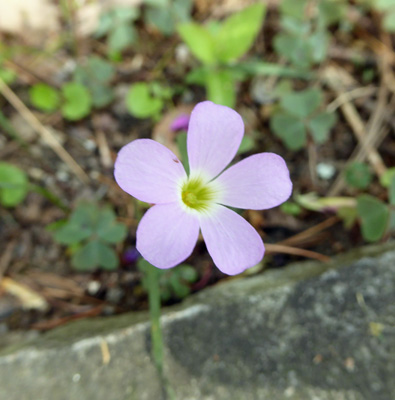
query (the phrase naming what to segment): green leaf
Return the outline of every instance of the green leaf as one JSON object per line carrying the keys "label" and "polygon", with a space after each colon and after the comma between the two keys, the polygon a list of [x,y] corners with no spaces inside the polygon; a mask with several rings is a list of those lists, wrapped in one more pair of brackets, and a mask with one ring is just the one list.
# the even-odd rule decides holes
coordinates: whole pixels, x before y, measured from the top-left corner
{"label": "green leaf", "polygon": [[309,54],[309,58],[312,62],[317,63],[324,61],[326,57],[329,44],[329,34],[325,31],[317,30],[317,31],[309,35],[307,42],[310,48]]}
{"label": "green leaf", "polygon": [[395,0],[374,0],[373,3],[372,3],[375,8],[380,11],[385,11],[393,7],[395,7]]}
{"label": "green leaf", "polygon": [[99,19],[99,23],[97,28],[94,34],[94,36],[98,38],[102,37],[108,33],[111,29],[114,21],[112,13],[108,12],[102,14]]}
{"label": "green leaf", "polygon": [[295,202],[287,201],[280,206],[281,211],[285,213],[286,214],[294,216],[298,216],[301,214],[302,210],[301,206]]}
{"label": "green leaf", "polygon": [[118,259],[113,249],[104,244],[97,240],[93,240],[80,248],[74,253],[71,261],[74,268],[79,271],[91,271],[99,267],[109,270],[115,270],[118,264]]}
{"label": "green leaf", "polygon": [[393,176],[391,182],[390,187],[389,185],[388,199],[389,197],[389,202],[393,207],[395,204],[395,176]]}
{"label": "green leaf", "polygon": [[168,8],[151,7],[146,10],[144,18],[145,22],[157,28],[161,32],[166,35],[170,35],[174,32],[175,28],[175,23],[173,19],[172,10]]}
{"label": "green leaf", "polygon": [[283,57],[291,62],[296,66],[300,68],[308,68],[312,65],[312,61],[311,48],[309,42],[303,38],[296,36],[291,35],[285,32],[281,32],[275,36],[273,43],[274,44],[274,48],[277,54]]}
{"label": "green leaf", "polygon": [[37,108],[43,111],[50,112],[57,110],[59,107],[60,101],[60,97],[58,91],[46,84],[42,83],[37,84],[32,86],[29,90],[29,94],[31,103]]}
{"label": "green leaf", "polygon": [[107,83],[113,78],[115,74],[115,70],[112,64],[99,57],[93,56],[88,59],[88,62],[85,68],[86,72],[89,74],[89,78],[94,81],[103,83]]}
{"label": "green leaf", "polygon": [[125,23],[121,23],[111,30],[110,34],[108,36],[107,43],[110,52],[121,52],[137,40],[137,33],[134,27],[130,25]]}
{"label": "green leaf", "polygon": [[322,112],[317,115],[308,122],[308,126],[310,130],[311,135],[316,143],[321,144],[328,140],[330,130],[335,124],[337,119],[336,114],[327,112]]}
{"label": "green leaf", "polygon": [[248,136],[244,135],[239,148],[237,152],[237,154],[242,154],[250,151],[254,149],[255,145],[255,140],[250,136]]}
{"label": "green leaf", "polygon": [[281,12],[281,13],[294,18],[302,20],[305,18],[305,8],[307,4],[307,0],[282,0],[279,4]]}
{"label": "green leaf", "polygon": [[342,219],[343,223],[345,229],[350,229],[354,224],[358,216],[358,215],[357,211],[355,207],[340,207],[337,211],[337,213],[338,217]]}
{"label": "green leaf", "polygon": [[292,115],[303,119],[306,118],[314,112],[318,108],[322,101],[322,92],[318,89],[313,88],[297,92],[290,93],[282,96],[281,100],[281,104],[282,108]]}
{"label": "green leaf", "polygon": [[73,245],[79,243],[88,238],[92,235],[92,230],[88,227],[82,227],[71,223],[67,223],[55,231],[54,236],[55,241],[61,244],[66,245]]}
{"label": "green leaf", "polygon": [[145,82],[140,82],[132,85],[127,95],[126,100],[126,105],[128,109],[131,114],[138,118],[147,118],[157,116],[163,108],[163,102],[161,99],[152,97],[148,86]]}
{"label": "green leaf", "polygon": [[215,64],[217,60],[217,56],[215,46],[215,41],[211,33],[207,29],[196,23],[192,22],[182,24],[177,27],[178,32],[183,40],[187,45],[192,53],[198,59],[205,64]]}
{"label": "green leaf", "polygon": [[105,208],[100,211],[97,220],[96,228],[96,232],[99,238],[109,243],[117,243],[121,241],[126,237],[127,231],[126,226],[120,223],[116,222],[116,216],[114,212],[111,208]]}
{"label": "green leaf", "polygon": [[247,74],[254,76],[258,75],[261,76],[274,76],[295,78],[308,79],[313,78],[312,72],[298,69],[274,63],[265,62],[258,60],[253,60],[249,59],[248,61],[238,63],[237,68],[241,69]]}
{"label": "green leaf", "polygon": [[227,63],[237,59],[247,52],[253,43],[262,26],[266,7],[262,3],[258,3],[244,9],[238,13],[232,15],[223,22],[219,31],[215,39],[216,56],[218,60]]}
{"label": "green leaf", "polygon": [[28,180],[26,175],[24,171],[17,167],[5,162],[0,162],[0,202],[3,206],[8,207],[12,207],[17,205],[23,201],[27,194],[28,190]]}
{"label": "green leaf", "polygon": [[77,208],[73,211],[69,219],[71,224],[86,228],[90,228],[92,231],[95,229],[97,216],[99,212],[98,207],[93,203],[84,202],[79,204],[78,204]]}
{"label": "green leaf", "polygon": [[345,179],[348,184],[353,187],[360,189],[366,189],[370,184],[372,180],[373,176],[368,165],[364,163],[358,162],[354,162],[346,167],[345,172]]}
{"label": "green leaf", "polygon": [[108,85],[109,81],[114,77],[115,71],[113,66],[108,62],[98,57],[90,57],[86,65],[78,66],[74,73],[74,80],[79,83],[85,86],[91,92],[93,105],[98,108],[108,105],[114,98],[113,90]]}
{"label": "green leaf", "polygon": [[16,79],[17,75],[16,74],[13,70],[6,68],[5,68],[0,65],[0,79],[2,80],[8,85],[12,84]]}
{"label": "green leaf", "polygon": [[182,264],[178,266],[178,267],[180,278],[190,283],[191,283],[195,282],[198,278],[199,277],[198,273],[194,267],[188,264]]}
{"label": "green leaf", "polygon": [[214,70],[207,73],[206,82],[207,98],[213,102],[217,104],[225,105],[231,108],[235,107],[236,100],[235,83],[233,74],[229,71],[225,70]]}
{"label": "green leaf", "polygon": [[177,146],[181,159],[183,165],[188,176],[190,170],[187,149],[187,134],[186,132],[182,132],[177,134],[176,138],[176,142]]}
{"label": "green leaf", "polygon": [[324,26],[328,26],[335,23],[341,22],[346,15],[347,9],[347,5],[339,1],[329,0],[324,1],[320,1],[318,4],[318,11],[319,15],[318,16],[321,22]]}
{"label": "green leaf", "polygon": [[288,33],[289,33],[293,36],[302,37],[308,35],[311,29],[310,23],[306,23],[306,21],[297,19],[293,17],[287,16],[283,16],[281,19],[281,23],[283,30],[284,30]]}
{"label": "green leaf", "polygon": [[187,75],[185,81],[188,84],[194,84],[204,86],[206,82],[207,78],[207,76],[210,72],[208,71],[210,71],[209,67],[204,66],[202,67],[198,67],[191,70]]}
{"label": "green leaf", "polygon": [[395,32],[395,8],[390,12],[386,13],[383,18],[383,27],[389,32]]}
{"label": "green leaf", "polygon": [[103,230],[98,232],[98,236],[105,242],[115,244],[120,242],[125,239],[125,238],[127,234],[127,227],[124,225],[120,223],[116,223],[110,226],[104,231]]}
{"label": "green leaf", "polygon": [[83,118],[89,114],[91,110],[91,106],[92,102],[91,96],[89,92],[85,87],[80,84],[76,82],[70,82],[63,85],[62,89],[62,93],[64,97],[65,101],[62,107],[62,113],[65,118],[71,120],[78,120]]}
{"label": "green leaf", "polygon": [[365,194],[357,197],[357,210],[361,220],[362,230],[362,234],[365,240],[372,242],[379,240],[383,235],[386,229],[388,223],[389,213],[388,207],[381,201],[370,195]]}
{"label": "green leaf", "polygon": [[110,104],[114,99],[114,93],[111,87],[104,85],[97,84],[97,85],[92,86],[90,89],[91,92],[93,105],[97,108],[101,108],[106,106]]}
{"label": "green leaf", "polygon": [[302,121],[298,118],[291,115],[287,113],[282,112],[278,112],[271,117],[270,124],[271,128],[278,137],[283,140],[286,146],[291,150],[299,150],[305,146],[307,141],[306,129]]}
{"label": "green leaf", "polygon": [[169,1],[170,0],[144,0],[145,4],[155,7],[161,8],[168,7],[170,6]]}
{"label": "green leaf", "polygon": [[113,9],[112,12],[115,25],[117,25],[121,23],[130,22],[137,19],[140,15],[140,11],[139,8],[135,7],[127,7],[121,6]]}
{"label": "green leaf", "polygon": [[384,187],[388,188],[390,185],[392,180],[395,176],[395,167],[394,167],[387,169],[387,171],[381,176],[380,177],[380,184]]}

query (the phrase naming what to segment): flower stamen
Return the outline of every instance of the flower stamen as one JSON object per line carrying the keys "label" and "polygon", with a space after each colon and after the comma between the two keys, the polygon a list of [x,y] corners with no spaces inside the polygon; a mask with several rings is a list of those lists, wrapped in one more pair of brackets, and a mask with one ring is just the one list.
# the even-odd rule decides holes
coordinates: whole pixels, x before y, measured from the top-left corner
{"label": "flower stamen", "polygon": [[181,190],[181,198],[184,204],[189,208],[193,209],[197,211],[206,211],[213,202],[215,198],[215,191],[210,184],[205,183],[202,179],[194,177],[189,179],[182,185]]}

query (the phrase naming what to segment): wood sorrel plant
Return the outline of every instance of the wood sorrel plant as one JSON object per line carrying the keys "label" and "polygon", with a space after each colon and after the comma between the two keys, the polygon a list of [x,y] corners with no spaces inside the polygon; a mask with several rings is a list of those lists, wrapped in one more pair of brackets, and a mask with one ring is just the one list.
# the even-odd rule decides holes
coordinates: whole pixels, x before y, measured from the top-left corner
{"label": "wood sorrel plant", "polygon": [[[288,199],[292,190],[289,172],[283,159],[276,154],[262,153],[251,156],[224,170],[236,154],[244,134],[244,125],[240,115],[230,108],[207,101],[198,104],[191,114],[187,136],[187,149],[190,171],[188,176],[182,164],[175,154],[159,143],[149,139],[138,139],[122,147],[115,164],[115,179],[123,190],[142,201],[154,204],[143,217],[137,229],[136,247],[143,257],[154,266],[161,269],[167,269],[176,266],[191,255],[201,230],[208,250],[216,266],[226,274],[235,275],[259,263],[264,254],[264,245],[258,233],[246,220],[226,206],[247,209],[268,209],[279,205]],[[147,274],[152,326],[153,355],[160,373],[162,373],[162,337],[159,331],[159,308],[160,302],[158,277],[151,268]]]}

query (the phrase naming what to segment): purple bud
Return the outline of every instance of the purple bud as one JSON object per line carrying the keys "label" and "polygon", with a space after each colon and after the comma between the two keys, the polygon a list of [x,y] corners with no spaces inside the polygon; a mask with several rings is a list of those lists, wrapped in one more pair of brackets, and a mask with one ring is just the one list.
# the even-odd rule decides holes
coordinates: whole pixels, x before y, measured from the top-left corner
{"label": "purple bud", "polygon": [[183,130],[187,131],[190,118],[190,116],[186,114],[182,114],[178,116],[171,122],[170,129],[175,132],[182,130]]}
{"label": "purple bud", "polygon": [[124,264],[128,264],[135,263],[140,256],[140,254],[136,248],[135,247],[131,247],[127,249],[126,249],[122,256],[122,260]]}

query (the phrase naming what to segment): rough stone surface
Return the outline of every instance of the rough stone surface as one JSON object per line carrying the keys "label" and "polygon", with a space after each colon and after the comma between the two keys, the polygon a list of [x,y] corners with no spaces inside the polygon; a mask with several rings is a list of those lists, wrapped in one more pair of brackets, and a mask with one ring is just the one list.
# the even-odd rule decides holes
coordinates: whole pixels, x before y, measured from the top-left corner
{"label": "rough stone surface", "polygon": [[[277,271],[270,271],[259,277],[231,280],[194,296],[181,306],[167,310],[162,320],[166,346],[166,375],[172,386],[177,400],[311,400],[395,400],[395,252],[393,243],[380,248],[366,248],[356,259],[351,256],[336,258],[332,264],[299,263]],[[77,322],[53,331],[17,348],[4,348],[0,354],[0,400],[68,400],[72,399],[97,400],[160,400],[165,397],[149,354],[149,326],[143,313],[112,318]]]}

